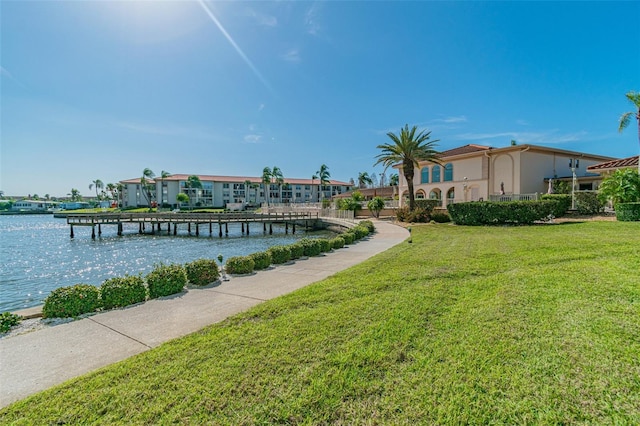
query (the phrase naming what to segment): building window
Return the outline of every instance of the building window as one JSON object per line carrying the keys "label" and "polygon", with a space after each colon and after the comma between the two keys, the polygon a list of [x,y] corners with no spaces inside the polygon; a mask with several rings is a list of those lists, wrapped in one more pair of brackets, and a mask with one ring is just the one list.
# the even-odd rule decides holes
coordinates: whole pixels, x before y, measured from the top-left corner
{"label": "building window", "polygon": [[433,183],[440,182],[440,166],[438,165],[436,165],[432,167],[432,181]]}
{"label": "building window", "polygon": [[229,189],[229,183],[223,183],[223,188],[225,189]]}
{"label": "building window", "polygon": [[451,187],[447,193],[447,199],[451,200],[455,199],[455,189]]}
{"label": "building window", "polygon": [[449,163],[444,166],[444,181],[453,181],[453,164],[451,163]]}
{"label": "building window", "polygon": [[429,183],[429,169],[428,167],[424,167],[421,171],[421,183]]}

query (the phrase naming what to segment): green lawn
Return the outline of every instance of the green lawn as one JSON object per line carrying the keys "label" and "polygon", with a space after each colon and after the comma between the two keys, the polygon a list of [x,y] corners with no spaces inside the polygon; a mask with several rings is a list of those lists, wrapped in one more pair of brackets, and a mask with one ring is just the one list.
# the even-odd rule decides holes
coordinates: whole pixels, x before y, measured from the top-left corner
{"label": "green lawn", "polygon": [[0,423],[41,424],[133,423],[138,424],[451,424],[640,424],[640,223],[592,222],[588,223],[523,227],[460,227],[444,225],[413,226],[413,244],[404,243],[353,268],[287,296],[263,304],[243,314],[120,363],[26,399],[0,411]]}

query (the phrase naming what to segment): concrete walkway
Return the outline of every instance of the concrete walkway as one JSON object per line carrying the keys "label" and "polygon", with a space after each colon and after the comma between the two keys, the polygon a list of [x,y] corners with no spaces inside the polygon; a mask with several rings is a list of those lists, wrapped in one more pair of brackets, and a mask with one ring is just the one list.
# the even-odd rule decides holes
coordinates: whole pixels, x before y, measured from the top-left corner
{"label": "concrete walkway", "polygon": [[325,278],[359,263],[405,240],[410,235],[406,229],[383,221],[375,221],[376,231],[372,236],[340,250],[257,273],[249,276],[235,277],[219,284],[196,289],[167,298],[149,301],[133,307],[100,313],[87,318],[0,340],[0,408],[65,381],[148,350],[169,340],[189,334],[270,299],[280,296]]}

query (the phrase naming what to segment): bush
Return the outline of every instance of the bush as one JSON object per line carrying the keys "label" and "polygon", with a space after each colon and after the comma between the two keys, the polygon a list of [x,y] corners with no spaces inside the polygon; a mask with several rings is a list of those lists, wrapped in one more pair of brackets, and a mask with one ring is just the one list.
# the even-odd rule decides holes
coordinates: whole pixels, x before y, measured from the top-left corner
{"label": "bush", "polygon": [[14,326],[19,324],[22,320],[19,315],[8,312],[3,312],[5,313],[0,314],[0,333],[5,333],[9,331]]}
{"label": "bush", "polygon": [[448,213],[439,212],[435,212],[431,214],[431,220],[432,220],[438,223],[446,223],[451,222],[451,218]]}
{"label": "bush", "polygon": [[618,221],[640,221],[640,202],[636,202],[634,203],[618,203],[615,207],[616,217]]}
{"label": "bush", "polygon": [[275,264],[282,264],[287,262],[291,260],[291,250],[289,246],[279,245],[281,246],[273,246],[268,249],[271,255],[272,261]]}
{"label": "bush", "polygon": [[185,270],[181,265],[175,264],[167,265],[159,264],[146,276],[149,292],[149,297],[152,299],[182,292],[187,282],[187,276]]}
{"label": "bush", "polygon": [[572,198],[570,194],[545,194],[541,196],[541,200],[551,201],[555,201],[556,205],[553,209],[552,213],[554,217],[561,217],[565,215],[571,207],[572,203]]}
{"label": "bush", "polygon": [[61,318],[74,317],[79,315],[96,311],[101,306],[99,289],[93,285],[85,284],[78,284],[73,286],[62,287],[54,290],[51,293],[46,299],[42,310],[44,318]]}
{"label": "bush", "polygon": [[320,242],[316,239],[304,238],[299,241],[304,246],[304,255],[309,257],[314,256],[318,256],[321,252]]}
{"label": "bush", "polygon": [[271,265],[272,261],[272,254],[268,251],[259,252],[253,253],[248,256],[254,260],[254,270],[262,270],[266,269]]}
{"label": "bush", "polygon": [[339,236],[332,238],[330,241],[332,249],[336,250],[337,249],[343,248],[345,244],[345,240],[342,236]]}
{"label": "bush", "polygon": [[360,225],[366,227],[370,233],[374,232],[375,228],[375,227],[372,221],[370,220],[362,220],[364,221],[360,221],[358,225]]}
{"label": "bush", "polygon": [[356,212],[362,208],[362,203],[353,198],[342,198],[344,199],[339,199],[337,203],[337,206],[339,210],[348,210]]}
{"label": "bush", "polygon": [[291,258],[292,259],[296,259],[300,258],[304,256],[304,248],[303,244],[295,243],[288,246],[290,250]]}
{"label": "bush", "polygon": [[556,207],[556,202],[552,201],[515,201],[511,202],[473,202],[452,204],[447,207],[452,220],[459,225],[489,225],[512,224],[531,224],[538,220],[544,220],[551,216],[554,208]]}
{"label": "bush", "polygon": [[111,309],[117,307],[122,307],[146,301],[147,291],[143,279],[139,276],[126,276],[124,277],[117,277],[106,280],[100,287],[100,293],[104,309]]}
{"label": "bush", "polygon": [[355,236],[353,233],[349,232],[346,232],[339,235],[343,238],[345,245],[352,244],[355,240]]}
{"label": "bush", "polygon": [[350,230],[350,232],[354,233],[356,241],[357,240],[362,239],[370,233],[368,228],[360,224]]}
{"label": "bush", "polygon": [[416,208],[420,208],[426,212],[427,216],[429,216],[434,209],[442,204],[442,201],[437,199],[417,199],[419,200],[415,200],[415,204]]}
{"label": "bush", "polygon": [[226,263],[226,272],[232,274],[248,274],[253,272],[255,268],[255,263],[253,259],[249,256],[236,256],[228,259]]}
{"label": "bush", "polygon": [[184,268],[187,276],[188,282],[194,285],[201,286],[212,283],[218,280],[220,276],[220,273],[217,262],[213,259],[199,259],[186,264],[185,264]]}
{"label": "bush", "polygon": [[410,223],[425,223],[430,221],[430,211],[420,207],[416,207],[412,212],[408,207],[404,207],[397,209],[396,214],[397,220],[401,222]]}
{"label": "bush", "polygon": [[332,247],[330,240],[325,238],[320,238],[322,239],[318,239],[320,247],[320,251],[323,253],[331,251]]}
{"label": "bush", "polygon": [[603,211],[605,203],[602,199],[598,197],[598,193],[595,191],[575,191],[575,199],[576,209],[579,214],[588,215],[598,214]]}
{"label": "bush", "polygon": [[380,212],[385,206],[385,201],[381,197],[377,196],[368,202],[367,207],[370,211],[374,217],[378,218],[380,214]]}

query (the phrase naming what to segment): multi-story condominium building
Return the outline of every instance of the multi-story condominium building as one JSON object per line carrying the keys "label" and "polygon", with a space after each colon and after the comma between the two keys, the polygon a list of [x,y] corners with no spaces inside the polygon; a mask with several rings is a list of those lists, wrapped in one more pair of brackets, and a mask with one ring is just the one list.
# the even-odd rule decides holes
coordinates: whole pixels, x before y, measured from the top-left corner
{"label": "multi-story condominium building", "polygon": [[[544,193],[548,192],[551,180],[563,180],[572,183],[575,174],[576,190],[587,190],[596,189],[602,178],[599,174],[586,170],[591,166],[614,159],[610,157],[532,145],[516,145],[500,148],[471,144],[442,152],[440,156],[441,165],[430,162],[420,162],[415,172],[413,182],[416,199],[440,199],[445,204],[456,202],[490,200],[493,196]],[[408,196],[408,187],[401,165],[395,165],[399,172],[399,182],[400,204],[404,205]]]}
{"label": "multi-story condominium building", "polygon": [[149,204],[167,205],[173,207],[179,206],[177,199],[178,194],[183,193],[188,195],[193,207],[213,207],[220,208],[239,203],[253,205],[259,205],[266,202],[273,203],[301,203],[318,202],[323,199],[328,199],[335,195],[340,194],[350,189],[350,183],[330,179],[329,184],[321,185],[319,180],[305,179],[285,178],[284,183],[280,185],[276,183],[264,184],[260,177],[201,175],[197,175],[201,183],[201,188],[189,187],[188,180],[191,175],[183,174],[175,174],[163,179],[157,177],[149,181],[150,198],[141,182],[141,178],[137,178],[121,181],[124,187],[122,198],[123,207],[140,206],[149,206]]}

